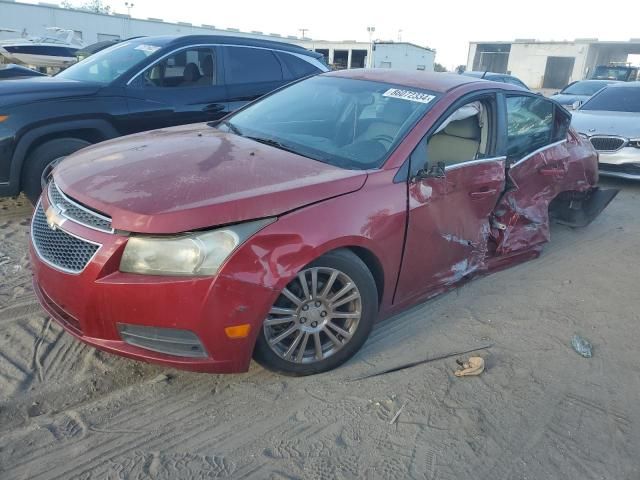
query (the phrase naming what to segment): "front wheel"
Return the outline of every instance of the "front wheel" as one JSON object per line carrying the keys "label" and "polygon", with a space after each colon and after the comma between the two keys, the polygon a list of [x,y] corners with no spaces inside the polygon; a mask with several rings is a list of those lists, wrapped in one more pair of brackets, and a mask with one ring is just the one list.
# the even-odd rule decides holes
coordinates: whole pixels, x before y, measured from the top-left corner
{"label": "front wheel", "polygon": [[356,353],[366,341],[375,320],[378,296],[375,282],[369,270],[359,257],[347,250],[338,250],[325,255],[304,268],[283,290],[269,312],[257,341],[254,358],[266,368],[292,375],[306,375],[328,371],[342,364]]}

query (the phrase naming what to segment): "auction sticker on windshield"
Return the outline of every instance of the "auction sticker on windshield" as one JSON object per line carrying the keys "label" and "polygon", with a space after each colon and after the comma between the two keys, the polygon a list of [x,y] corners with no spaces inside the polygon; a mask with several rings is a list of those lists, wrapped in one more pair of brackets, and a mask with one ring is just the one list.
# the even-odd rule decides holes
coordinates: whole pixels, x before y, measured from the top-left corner
{"label": "auction sticker on windshield", "polygon": [[153,45],[146,44],[142,44],[135,47],[135,50],[139,50],[149,55],[155,52],[161,48],[161,47]]}
{"label": "auction sticker on windshield", "polygon": [[408,90],[394,88],[390,88],[382,95],[385,97],[396,98],[415,102],[424,103],[430,103],[436,96],[420,92]]}

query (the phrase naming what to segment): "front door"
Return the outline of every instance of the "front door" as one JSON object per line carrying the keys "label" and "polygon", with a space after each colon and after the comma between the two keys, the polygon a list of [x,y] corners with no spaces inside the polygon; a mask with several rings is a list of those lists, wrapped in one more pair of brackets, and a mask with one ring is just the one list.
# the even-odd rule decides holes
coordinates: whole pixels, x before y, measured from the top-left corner
{"label": "front door", "polygon": [[489,95],[478,98],[447,114],[434,133],[420,143],[411,156],[411,179],[408,186],[408,221],[404,256],[396,294],[395,303],[424,296],[455,283],[467,275],[484,268],[487,256],[490,231],[490,216],[504,188],[505,174],[505,158],[497,156],[496,139],[498,113],[495,96]]}
{"label": "front door", "polygon": [[217,120],[228,113],[227,93],[221,70],[222,63],[217,47],[190,47],[174,53],[154,64],[127,86],[127,98],[131,112],[128,122],[128,133],[185,124]]}

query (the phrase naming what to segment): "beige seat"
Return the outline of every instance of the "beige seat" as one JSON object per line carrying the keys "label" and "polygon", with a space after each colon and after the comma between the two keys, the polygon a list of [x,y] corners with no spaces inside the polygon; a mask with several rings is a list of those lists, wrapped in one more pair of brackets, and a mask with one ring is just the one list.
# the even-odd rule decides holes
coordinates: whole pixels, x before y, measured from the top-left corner
{"label": "beige seat", "polygon": [[455,164],[465,161],[476,159],[479,150],[481,139],[481,133],[477,115],[462,120],[454,121],[450,123],[440,132],[431,137],[428,143],[428,157],[430,164],[434,165],[438,162],[443,162],[447,165]]}
{"label": "beige seat", "polygon": [[385,106],[381,116],[376,121],[372,122],[364,133],[360,135],[359,140],[370,140],[382,137],[386,139],[389,144],[393,141],[403,123],[409,118],[413,111],[410,103],[402,100],[393,100],[388,102]]}

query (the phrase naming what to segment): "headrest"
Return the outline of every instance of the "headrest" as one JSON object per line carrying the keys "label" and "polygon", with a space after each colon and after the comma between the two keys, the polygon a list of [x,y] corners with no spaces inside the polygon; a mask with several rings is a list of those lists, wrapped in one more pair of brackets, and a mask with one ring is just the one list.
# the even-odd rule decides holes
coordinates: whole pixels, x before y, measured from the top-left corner
{"label": "headrest", "polygon": [[413,111],[411,103],[405,100],[395,99],[390,99],[386,104],[384,108],[381,120],[385,122],[400,125],[407,120]]}
{"label": "headrest", "polygon": [[200,72],[198,66],[194,63],[188,63],[185,67],[183,74],[184,81],[189,82],[193,82],[197,80],[201,77]]}
{"label": "headrest", "polygon": [[206,55],[208,56],[205,56],[202,62],[203,75],[208,77],[212,77],[213,76],[214,68],[213,59],[211,55]]}
{"label": "headrest", "polygon": [[445,127],[444,132],[448,135],[459,137],[461,138],[479,140],[480,138],[480,129],[477,115],[474,116],[463,119],[464,120],[453,121]]}

